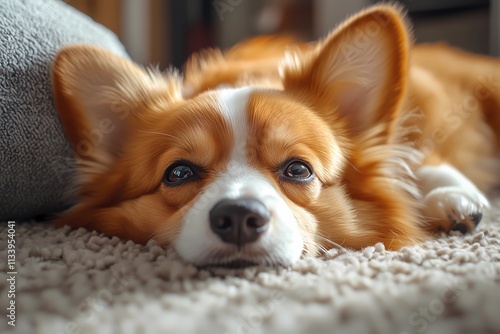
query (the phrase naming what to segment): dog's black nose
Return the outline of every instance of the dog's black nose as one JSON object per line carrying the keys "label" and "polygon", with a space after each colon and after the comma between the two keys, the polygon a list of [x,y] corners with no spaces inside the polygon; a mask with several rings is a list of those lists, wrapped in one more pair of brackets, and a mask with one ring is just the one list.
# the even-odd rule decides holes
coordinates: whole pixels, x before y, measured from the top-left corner
{"label": "dog's black nose", "polygon": [[268,228],[270,219],[270,212],[262,202],[256,199],[250,198],[244,198],[242,199],[224,199],[217,203],[211,210],[209,214],[210,224],[212,231],[220,237],[224,242],[234,244],[240,247],[245,244],[256,241]]}

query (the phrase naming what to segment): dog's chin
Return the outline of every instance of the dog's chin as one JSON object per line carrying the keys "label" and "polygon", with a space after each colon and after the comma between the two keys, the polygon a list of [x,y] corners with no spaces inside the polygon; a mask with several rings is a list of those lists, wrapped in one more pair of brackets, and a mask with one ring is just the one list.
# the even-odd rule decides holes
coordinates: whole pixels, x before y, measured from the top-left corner
{"label": "dog's chin", "polygon": [[288,267],[292,265],[292,261],[269,253],[262,249],[257,249],[254,246],[251,252],[249,249],[243,250],[237,250],[220,252],[216,255],[207,257],[200,261],[191,261],[184,259],[200,268],[220,268],[239,269],[256,266],[279,267]]}

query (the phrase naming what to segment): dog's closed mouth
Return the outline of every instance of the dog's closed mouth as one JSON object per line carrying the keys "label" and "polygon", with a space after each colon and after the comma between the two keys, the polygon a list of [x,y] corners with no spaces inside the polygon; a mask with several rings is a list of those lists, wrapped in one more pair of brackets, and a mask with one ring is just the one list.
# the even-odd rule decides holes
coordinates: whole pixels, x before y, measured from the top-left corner
{"label": "dog's closed mouth", "polygon": [[243,259],[236,259],[238,260],[234,260],[227,262],[212,263],[206,266],[207,267],[222,267],[230,269],[240,269],[259,265],[260,264],[256,262]]}

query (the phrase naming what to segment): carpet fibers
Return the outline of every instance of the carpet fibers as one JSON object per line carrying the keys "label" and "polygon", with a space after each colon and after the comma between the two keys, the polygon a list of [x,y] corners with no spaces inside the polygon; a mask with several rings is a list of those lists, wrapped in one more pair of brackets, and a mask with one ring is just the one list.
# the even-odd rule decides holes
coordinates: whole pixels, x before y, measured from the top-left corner
{"label": "carpet fibers", "polygon": [[[358,251],[339,249],[332,250],[320,259],[308,258],[300,260],[293,268],[199,269],[181,262],[173,252],[163,250],[153,242],[143,245],[126,242],[83,230],[55,229],[44,223],[16,223],[16,328],[8,325],[8,290],[12,288],[8,276],[0,280],[1,333],[42,333],[46,334],[93,333],[316,333],[500,333],[500,197],[493,201],[494,208],[473,234],[466,236],[447,236],[396,252],[388,251],[380,244]],[[0,269],[3,276],[7,271],[7,224],[3,222],[0,226]]]}

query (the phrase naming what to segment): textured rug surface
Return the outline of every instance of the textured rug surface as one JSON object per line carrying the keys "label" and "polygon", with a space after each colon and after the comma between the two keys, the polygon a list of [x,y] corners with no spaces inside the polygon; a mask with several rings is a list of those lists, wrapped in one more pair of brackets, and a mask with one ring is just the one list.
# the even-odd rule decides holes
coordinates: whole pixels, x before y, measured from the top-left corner
{"label": "textured rug surface", "polygon": [[[491,213],[471,236],[447,236],[396,252],[387,252],[381,244],[360,251],[332,250],[321,259],[308,258],[301,260],[292,269],[258,267],[235,270],[223,269],[201,270],[181,262],[173,252],[166,251],[153,243],[141,245],[105,237],[83,230],[55,229],[43,223],[16,223],[16,329],[7,324],[7,294],[10,287],[5,277],[0,280],[1,333],[213,333],[428,333],[500,333],[500,198],[498,198]],[[0,224],[0,272],[7,273],[7,223]]]}

